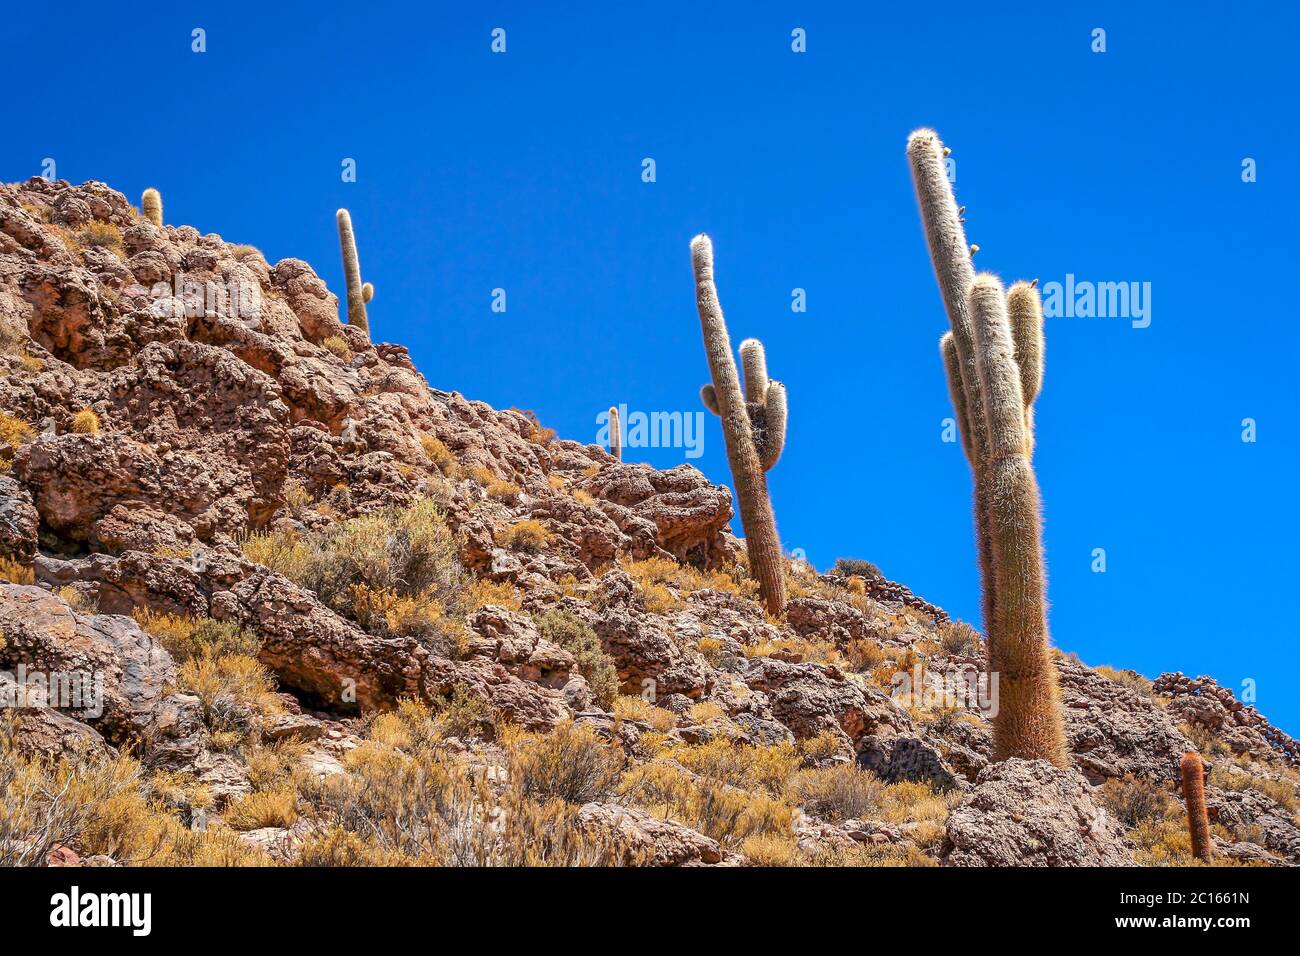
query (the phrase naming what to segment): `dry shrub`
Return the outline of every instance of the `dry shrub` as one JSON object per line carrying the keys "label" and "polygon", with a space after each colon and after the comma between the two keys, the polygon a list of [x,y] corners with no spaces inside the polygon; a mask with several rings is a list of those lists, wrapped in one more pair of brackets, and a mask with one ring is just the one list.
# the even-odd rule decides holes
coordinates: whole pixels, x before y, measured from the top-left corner
{"label": "dry shrub", "polygon": [[247,794],[226,808],[223,814],[224,821],[235,830],[244,831],[269,827],[291,827],[298,819],[296,792],[286,788]]}
{"label": "dry shrub", "polygon": [[242,628],[235,622],[153,612],[144,608],[135,608],[133,615],[138,624],[161,644],[179,664],[195,658],[217,658],[233,655],[251,658],[256,656],[260,646],[256,632]]}
{"label": "dry shrub", "polygon": [[94,410],[87,408],[83,408],[74,415],[71,428],[72,432],[76,434],[98,434],[100,430],[100,421]]}
{"label": "dry shrub", "polygon": [[542,636],[573,654],[579,671],[589,684],[597,703],[603,708],[609,709],[618,693],[620,686],[615,660],[605,651],[595,631],[578,616],[568,611],[551,610],[534,618]]}
{"label": "dry shrub", "polygon": [[944,653],[951,656],[976,657],[982,653],[983,646],[980,634],[974,627],[962,620],[943,622],[938,626],[939,634],[939,643]]}
{"label": "dry shrub", "polygon": [[703,571],[667,558],[651,558],[646,560],[622,562],[622,567],[640,588],[645,608],[653,613],[667,613],[681,606],[688,594],[701,590],[709,589],[752,599],[757,594],[757,583],[745,575],[719,570]]}
{"label": "dry shrub", "polygon": [[514,585],[507,581],[496,582],[485,579],[473,579],[463,588],[457,599],[457,604],[462,613],[468,614],[490,604],[514,611],[519,611],[522,606],[522,599]]}
{"label": "dry shrub", "polygon": [[678,820],[733,849],[739,847],[748,837],[765,834],[788,834],[793,831],[794,809],[782,799],[762,791],[751,793],[701,777],[695,777],[679,765],[665,758],[658,758],[632,769],[625,777],[620,791],[626,799],[657,815]]}
{"label": "dry shrub", "polygon": [[542,803],[557,799],[578,805],[604,799],[613,792],[620,779],[624,762],[621,752],[614,746],[606,743],[587,727],[567,722],[544,734],[521,734],[508,742],[511,785],[530,800]]}
{"label": "dry shrub", "polygon": [[450,475],[454,472],[456,465],[455,457],[447,445],[435,436],[427,434],[422,434],[420,439],[422,450],[430,462],[444,475]]}
{"label": "dry shrub", "polygon": [[673,753],[680,764],[703,778],[747,790],[763,790],[775,796],[783,793],[803,759],[793,744],[785,743],[767,746],[755,746],[740,744],[719,737],[705,743],[680,748]]}
{"label": "dry shrub", "polygon": [[344,361],[350,361],[352,352],[346,340],[340,336],[328,336],[321,343],[322,347]]}
{"label": "dry shrub", "polygon": [[35,583],[35,572],[32,566],[26,565],[13,558],[7,557],[0,557],[0,580],[22,585],[30,585]]}
{"label": "dry shrub", "polygon": [[1170,798],[1162,789],[1143,779],[1127,773],[1124,777],[1107,779],[1103,785],[1099,798],[1100,804],[1115,817],[1123,823],[1126,829],[1132,829],[1143,823],[1164,817],[1170,811]]}
{"label": "dry shrub", "polygon": [[654,705],[641,697],[622,695],[614,699],[612,710],[616,718],[648,724],[654,730],[665,733],[676,727],[676,717],[672,712]]}
{"label": "dry shrub", "polygon": [[798,773],[791,784],[791,796],[808,812],[832,821],[867,818],[881,810],[885,797],[886,785],[874,774],[853,764],[838,764],[829,767],[805,770]]}
{"label": "dry shrub", "polygon": [[498,479],[494,479],[485,487],[488,498],[508,504],[515,504],[519,501],[521,490],[518,485],[508,481]]}
{"label": "dry shrub", "polygon": [[542,522],[534,519],[526,519],[516,523],[498,535],[498,543],[511,550],[526,553],[535,553],[541,550],[552,538]]}

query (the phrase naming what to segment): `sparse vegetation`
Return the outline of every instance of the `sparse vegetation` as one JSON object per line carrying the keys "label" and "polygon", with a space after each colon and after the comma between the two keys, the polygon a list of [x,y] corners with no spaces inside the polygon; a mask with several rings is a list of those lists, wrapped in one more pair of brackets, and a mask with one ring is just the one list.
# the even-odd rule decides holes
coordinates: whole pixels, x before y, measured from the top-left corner
{"label": "sparse vegetation", "polygon": [[605,651],[595,631],[575,614],[562,610],[551,610],[534,618],[542,636],[573,654],[577,662],[578,669],[591,688],[596,701],[602,708],[609,708],[618,694],[620,685],[615,662]]}
{"label": "sparse vegetation", "polygon": [[498,543],[511,550],[526,553],[537,553],[550,541],[551,536],[542,522],[534,519],[526,519],[517,522],[501,532],[498,537]]}
{"label": "sparse vegetation", "polygon": [[74,434],[97,434],[100,430],[100,421],[96,413],[87,407],[76,413],[73,419],[71,429]]}

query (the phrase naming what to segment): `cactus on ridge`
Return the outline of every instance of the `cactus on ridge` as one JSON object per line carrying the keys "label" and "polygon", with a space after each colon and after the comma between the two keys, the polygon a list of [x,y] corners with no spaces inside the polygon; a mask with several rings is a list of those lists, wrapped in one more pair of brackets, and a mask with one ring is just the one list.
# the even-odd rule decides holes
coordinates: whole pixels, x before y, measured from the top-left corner
{"label": "cactus on ridge", "polygon": [[610,406],[608,414],[608,419],[610,454],[618,460],[622,461],[622,439],[620,419],[617,406]]}
{"label": "cactus on ridge", "polygon": [[367,300],[362,283],[355,238],[350,215],[346,209],[339,209],[336,214],[338,231],[347,292],[347,315],[348,323],[369,332],[368,319],[365,305]]}
{"label": "cactus on ridge", "polygon": [[752,574],[759,584],[760,597],[769,615],[782,616],[786,600],[785,568],[764,472],[779,458],[784,442],[786,419],[784,386],[768,380],[761,343],[748,339],[741,349],[746,371],[745,392],[742,388],[714,279],[712,243],[707,235],[699,234],[691,242],[697,305],[712,382],[701,390],[702,401],[720,417]]}
{"label": "cactus on ridge", "polygon": [[1204,792],[1204,766],[1200,755],[1194,751],[1188,751],[1180,761],[1183,794],[1186,806],[1193,856],[1205,862],[1210,862],[1213,858],[1214,852],[1213,841],[1211,836]]}
{"label": "cactus on ridge", "polygon": [[156,188],[151,187],[144,190],[141,201],[142,211],[145,218],[155,226],[161,228],[163,224],[163,211],[161,195]]}

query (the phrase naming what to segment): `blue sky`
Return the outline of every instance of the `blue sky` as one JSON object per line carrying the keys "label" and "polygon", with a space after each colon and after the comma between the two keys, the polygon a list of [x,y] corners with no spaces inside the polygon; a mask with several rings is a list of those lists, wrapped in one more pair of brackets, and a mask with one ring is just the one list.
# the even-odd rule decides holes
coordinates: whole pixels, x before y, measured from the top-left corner
{"label": "blue sky", "polygon": [[[978,266],[1014,278],[1151,283],[1151,326],[1137,330],[1125,319],[1049,318],[1046,384],[1038,406],[1037,469],[1045,500],[1053,640],[1090,663],[1210,674],[1237,690],[1253,678],[1262,712],[1300,732],[1300,636],[1293,611],[1297,473],[1295,269],[1297,169],[1295,13],[1282,6],[1075,4],[652,3],[347,5],[180,3],[172,13],[132,13],[129,4],[20,4],[7,13],[0,40],[7,75],[0,179],[25,179],[53,157],[61,178],[104,180],[136,200],[149,184],[163,191],[167,220],[311,262],[336,292],[342,286],[333,210],[352,210],[365,277],[378,289],[369,311],[375,338],[407,344],[430,382],[503,407],[532,408],[563,436],[593,441],[603,407],[694,412],[707,371],[694,304],[687,243],[700,230],[714,237],[720,294],[734,338],[763,338],[773,375],[787,382],[791,412],[787,451],[769,477],[782,540],[823,568],[842,555],[863,557],[957,616],[979,620],[968,470],[958,446],[940,441],[949,406],[935,342],[947,325],[919,227],[903,146],[910,129],[929,124],[952,146]],[[710,415],[699,467],[717,482],[729,481],[720,431]],[[628,449],[628,458],[668,468],[686,459],[682,449]],[[807,30],[807,53],[791,52],[793,28]],[[790,311],[792,289],[806,289],[807,312]],[[206,29],[207,53],[191,52],[193,28]],[[506,289],[507,312],[491,312],[492,289]],[[1241,182],[1244,158],[1257,161],[1258,182]],[[490,52],[495,27],[506,29],[506,53]],[[1256,420],[1257,442],[1241,441],[1243,418]],[[357,182],[341,181],[345,157],[357,160]],[[1093,549],[1106,549],[1106,573],[1091,571]],[[1090,51],[1096,27],[1106,29],[1106,53]],[[641,181],[644,158],[655,159],[656,182]]]}

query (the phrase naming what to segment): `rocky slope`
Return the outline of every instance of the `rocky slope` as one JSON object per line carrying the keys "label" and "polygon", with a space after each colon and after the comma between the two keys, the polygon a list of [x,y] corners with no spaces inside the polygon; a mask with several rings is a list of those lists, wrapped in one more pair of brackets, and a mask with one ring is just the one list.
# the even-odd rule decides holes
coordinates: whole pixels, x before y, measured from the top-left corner
{"label": "rocky slope", "polygon": [[[1167,674],[1154,681],[1058,658],[1073,769],[1016,761],[991,766],[988,723],[974,703],[890,698],[899,674],[919,673],[933,689],[980,670],[979,636],[901,586],[873,576],[790,569],[792,599],[784,621],[763,615],[731,531],[732,497],[687,465],[665,471],[615,460],[600,447],[557,438],[526,412],[502,411],[427,384],[400,345],[376,344],[338,319],[338,299],[302,260],[268,264],[256,250],[186,226],[156,228],[108,186],[36,180],[0,188],[0,688],[10,703],[0,738],[0,863],[615,862],[669,865],[799,864],[1120,865],[1188,862],[1178,785],[1178,758],[1200,748],[1211,767],[1207,793],[1221,862],[1299,863],[1297,744],[1209,679]],[[43,679],[93,673],[103,684],[92,709],[41,696]],[[39,795],[70,776],[85,783],[79,814],[42,804]]]}

